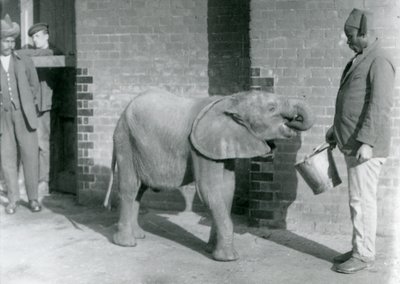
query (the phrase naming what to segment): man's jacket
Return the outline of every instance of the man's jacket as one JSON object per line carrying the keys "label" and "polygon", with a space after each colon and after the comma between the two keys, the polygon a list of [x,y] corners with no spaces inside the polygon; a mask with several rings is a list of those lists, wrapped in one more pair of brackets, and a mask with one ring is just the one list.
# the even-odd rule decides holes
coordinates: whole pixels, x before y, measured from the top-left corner
{"label": "man's jacket", "polygon": [[[37,73],[32,60],[28,57],[20,55],[17,53],[13,53],[11,60],[13,60],[15,71],[16,81],[17,79],[18,94],[20,99],[21,107],[23,113],[26,120],[27,124],[31,130],[36,130],[38,123],[36,105],[36,99],[39,94],[40,89],[38,77]],[[2,108],[2,102],[0,106]],[[0,128],[0,134],[1,132],[1,126]],[[1,108],[1,113],[3,111]]]}
{"label": "man's jacket", "polygon": [[354,60],[348,63],[342,75],[339,89],[337,97],[333,129],[334,131],[334,136],[339,148],[344,154],[354,156],[359,148],[363,144],[367,144],[373,147],[373,157],[386,157],[389,155],[390,137],[390,110],[393,103],[393,94],[395,71],[394,66],[390,58],[380,46],[379,41],[377,40],[365,49],[362,54],[357,55]]}
{"label": "man's jacket", "polygon": [[[40,94],[37,98],[37,105],[39,112],[43,112],[48,111],[55,107],[53,104],[53,94],[60,79],[61,74],[59,68],[36,68],[40,84]],[[61,55],[62,53],[55,47],[51,46],[51,47],[47,49],[43,49],[25,48],[18,51],[21,54],[26,55],[30,57],[41,56],[46,56]]]}

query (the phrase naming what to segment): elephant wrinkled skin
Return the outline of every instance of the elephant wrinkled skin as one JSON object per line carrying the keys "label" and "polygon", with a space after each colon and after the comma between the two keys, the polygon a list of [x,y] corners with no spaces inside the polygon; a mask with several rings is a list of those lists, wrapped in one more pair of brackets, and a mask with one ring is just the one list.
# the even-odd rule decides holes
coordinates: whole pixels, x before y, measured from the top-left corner
{"label": "elephant wrinkled skin", "polygon": [[[146,189],[151,188],[163,190],[175,189],[190,182],[195,181],[197,191],[201,199],[210,210],[213,220],[208,247],[214,259],[222,261],[236,260],[238,255],[233,246],[233,226],[230,215],[235,185],[234,158],[248,158],[270,154],[273,139],[288,139],[297,135],[298,131],[305,131],[313,125],[313,116],[311,111],[303,101],[295,99],[289,99],[270,93],[259,91],[243,92],[229,96],[216,96],[204,98],[194,98],[180,97],[158,89],[152,89],[137,96],[131,101],[122,114],[118,122],[113,136],[114,142],[112,172],[117,162],[120,203],[120,214],[117,231],[112,238],[115,243],[122,246],[136,246],[136,238],[144,238],[144,233],[137,221],[140,199]],[[105,205],[109,203],[112,181],[107,194]]]}

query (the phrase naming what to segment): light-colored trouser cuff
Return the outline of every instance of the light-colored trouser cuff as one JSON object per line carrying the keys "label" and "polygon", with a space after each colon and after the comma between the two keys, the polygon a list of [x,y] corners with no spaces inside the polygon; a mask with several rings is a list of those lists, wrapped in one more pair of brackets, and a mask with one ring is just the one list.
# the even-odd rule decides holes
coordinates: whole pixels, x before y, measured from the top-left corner
{"label": "light-colored trouser cuff", "polygon": [[351,156],[345,156],[345,160],[347,165],[348,176],[349,202],[351,219],[353,226],[352,247],[353,245],[353,256],[367,262],[373,261],[375,258],[375,246],[377,223],[377,191],[379,179],[379,175],[386,158],[373,158],[363,163],[359,163],[355,157]]}

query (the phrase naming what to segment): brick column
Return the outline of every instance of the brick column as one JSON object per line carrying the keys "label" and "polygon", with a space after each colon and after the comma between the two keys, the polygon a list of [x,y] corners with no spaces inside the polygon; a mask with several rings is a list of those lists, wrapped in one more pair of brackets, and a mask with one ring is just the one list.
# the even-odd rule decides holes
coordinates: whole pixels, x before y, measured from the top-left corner
{"label": "brick column", "polygon": [[249,225],[256,226],[268,225],[274,218],[274,204],[276,192],[280,188],[274,184],[274,166],[272,157],[264,158],[259,157],[251,159],[250,178],[249,201]]}
{"label": "brick column", "polygon": [[[279,189],[279,185],[274,184],[274,165],[272,157],[262,158],[258,157],[251,159],[250,167],[250,176],[249,199],[248,209],[249,225],[254,226],[270,225],[273,221],[275,216],[274,212],[276,200],[276,193]],[[260,68],[251,68],[251,88],[255,90],[261,90],[270,92],[274,92],[274,79],[270,77],[262,77],[261,74]]]}
{"label": "brick column", "polygon": [[80,195],[90,189],[90,182],[93,182],[95,177],[91,170],[94,164],[94,160],[91,151],[94,147],[91,137],[94,131],[93,125],[91,125],[90,120],[93,116],[93,109],[90,102],[93,100],[93,94],[89,92],[90,86],[93,82],[92,76],[88,76],[88,68],[77,68],[77,78],[76,82],[77,86],[77,110],[78,152],[78,159],[77,163],[78,169],[77,177],[78,181],[77,185],[78,189],[78,200],[80,201],[83,197]]}

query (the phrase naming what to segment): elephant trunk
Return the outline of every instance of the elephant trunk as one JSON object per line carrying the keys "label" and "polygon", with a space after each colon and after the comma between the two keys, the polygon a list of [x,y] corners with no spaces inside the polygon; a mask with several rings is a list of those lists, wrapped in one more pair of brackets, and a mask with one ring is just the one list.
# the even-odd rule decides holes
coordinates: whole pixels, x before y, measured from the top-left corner
{"label": "elephant trunk", "polygon": [[292,101],[289,103],[290,107],[288,109],[290,110],[285,113],[284,112],[284,117],[289,121],[285,124],[289,127],[297,131],[303,131],[307,130],[313,126],[314,122],[314,116],[310,107],[306,105],[303,101],[299,101],[297,100],[293,102]]}

